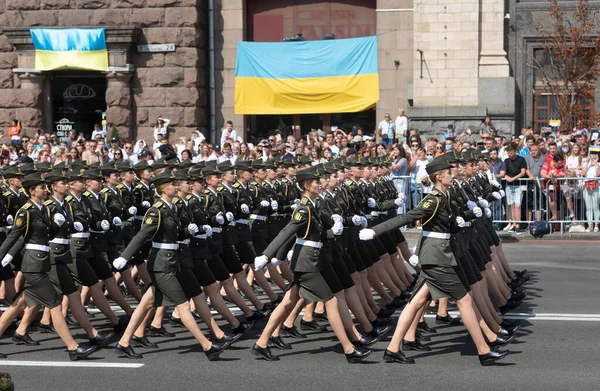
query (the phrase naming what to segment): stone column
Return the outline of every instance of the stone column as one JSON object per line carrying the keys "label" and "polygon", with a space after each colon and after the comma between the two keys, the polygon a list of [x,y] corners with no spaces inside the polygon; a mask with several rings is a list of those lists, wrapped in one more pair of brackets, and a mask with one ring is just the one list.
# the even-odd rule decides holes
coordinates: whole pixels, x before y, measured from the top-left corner
{"label": "stone column", "polygon": [[[15,112],[15,118],[20,120],[24,131],[31,136],[39,128],[43,127],[43,118],[41,109],[44,84],[47,75],[40,73],[24,73],[18,75],[20,82],[20,89],[13,90],[17,101]],[[44,129],[51,132],[54,129]]]}
{"label": "stone column", "polygon": [[107,133],[107,139],[111,136],[112,126],[116,126],[119,132],[120,138],[130,138],[134,135],[132,131],[134,128],[132,113],[132,104],[130,82],[133,73],[107,73],[107,81],[106,100],[107,108],[106,113],[108,126]]}
{"label": "stone column", "polygon": [[509,77],[509,65],[506,52],[504,50],[504,0],[481,0],[480,16],[481,28],[480,42],[479,77],[482,78],[493,77]]}

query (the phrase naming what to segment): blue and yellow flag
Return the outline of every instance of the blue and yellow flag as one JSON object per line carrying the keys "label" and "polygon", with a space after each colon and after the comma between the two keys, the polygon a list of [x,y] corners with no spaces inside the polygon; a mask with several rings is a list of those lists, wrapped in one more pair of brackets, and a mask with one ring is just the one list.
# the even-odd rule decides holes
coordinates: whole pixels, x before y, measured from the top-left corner
{"label": "blue and yellow flag", "polygon": [[64,69],[79,69],[103,71],[108,71],[108,55],[104,28],[94,28],[90,29],[80,28],[56,29],[32,28],[30,30],[35,50],[35,71],[46,71]]}
{"label": "blue and yellow flag", "polygon": [[377,37],[372,37],[332,40],[270,43],[239,42],[235,75],[235,114],[313,114],[363,111],[375,105],[379,99],[379,89],[377,43]]}

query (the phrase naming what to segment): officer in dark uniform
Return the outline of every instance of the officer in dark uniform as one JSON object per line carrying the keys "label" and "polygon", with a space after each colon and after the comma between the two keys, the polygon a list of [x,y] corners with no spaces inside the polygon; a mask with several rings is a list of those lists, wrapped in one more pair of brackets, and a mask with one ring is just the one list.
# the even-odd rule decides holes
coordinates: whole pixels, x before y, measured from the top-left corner
{"label": "officer in dark uniform", "polygon": [[457,263],[450,242],[451,233],[458,230],[456,215],[454,217],[449,203],[447,190],[452,184],[451,166],[446,157],[442,156],[427,164],[426,170],[436,187],[416,208],[400,216],[368,229],[363,229],[360,233],[360,240],[369,240],[381,233],[421,220],[423,229],[417,252],[422,269],[411,300],[401,314],[393,337],[384,355],[384,359],[389,362],[410,363],[415,361],[405,357],[400,348],[403,338],[420,310],[432,296],[434,301],[444,297],[455,298],[462,320],[475,343],[479,354],[480,364],[489,365],[506,356],[509,352],[501,352],[489,347],[479,327],[477,317],[473,309],[473,303],[465,288],[456,273]]}
{"label": "officer in dark uniform", "polygon": [[8,252],[22,238],[25,247],[21,269],[25,281],[24,288],[24,296],[19,298],[0,318],[0,335],[4,333],[9,324],[27,307],[44,306],[50,309],[53,323],[58,334],[67,347],[70,359],[75,360],[87,357],[96,350],[96,346],[91,345],[77,344],[72,338],[62,313],[60,297],[56,291],[48,274],[51,269],[49,241],[51,234],[52,222],[56,223],[65,220],[55,216],[49,218],[43,202],[47,194],[45,182],[40,173],[35,173],[22,178],[22,184],[30,198],[16,214],[13,228],[0,248],[0,255],[1,263],[5,266],[11,262],[13,258]]}
{"label": "officer in dark uniform", "polygon": [[347,359],[350,363],[359,361],[371,354],[371,350],[355,347],[348,338],[339,314],[338,304],[329,285],[335,273],[332,268],[330,263],[325,262],[321,256],[322,242],[328,235],[322,226],[314,203],[320,189],[318,168],[311,168],[297,173],[297,179],[305,191],[301,201],[292,216],[291,221],[255,261],[255,268],[263,268],[269,260],[290,237],[296,236],[296,240],[291,263],[291,267],[294,272],[294,280],[283,300],[273,313],[261,336],[252,349],[252,355],[271,361],[280,359],[272,355],[268,345],[270,337],[279,324],[283,322],[301,298],[308,303],[319,301],[326,302],[327,314],[334,332],[342,344]]}
{"label": "officer in dark uniform", "polygon": [[[134,233],[139,232],[144,216],[147,211],[155,201],[155,191],[151,183],[152,173],[152,169],[147,160],[141,160],[134,166],[134,170],[139,181],[132,190],[132,206],[136,207],[136,212],[134,223]],[[139,253],[135,255],[131,262],[137,268],[137,274],[145,284],[149,284],[150,280],[145,261],[151,248],[151,244],[147,243],[142,248]]]}
{"label": "officer in dark uniform", "polygon": [[225,348],[229,347],[229,342],[221,343],[211,343],[202,333],[199,329],[190,310],[189,303],[177,273],[182,270],[178,257],[178,241],[182,223],[173,208],[172,201],[177,193],[177,179],[169,169],[154,177],[153,182],[160,197],[157,201],[146,213],[141,229],[135,236],[122,253],[114,262],[117,269],[123,269],[128,261],[141,247],[146,241],[152,241],[152,247],[148,259],[148,268],[152,281],[152,289],[147,290],[132,317],[129,325],[115,349],[118,354],[133,358],[141,358],[141,355],[136,354],[129,344],[134,332],[143,321],[148,312],[154,307],[167,306],[175,306],[179,312],[182,322],[199,342],[209,360],[216,360]]}

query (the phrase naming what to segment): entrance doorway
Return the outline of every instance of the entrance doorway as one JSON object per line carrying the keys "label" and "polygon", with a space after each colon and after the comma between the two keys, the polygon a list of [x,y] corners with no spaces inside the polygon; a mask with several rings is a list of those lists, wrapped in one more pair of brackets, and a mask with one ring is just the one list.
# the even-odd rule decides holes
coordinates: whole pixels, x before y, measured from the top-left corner
{"label": "entrance doorway", "polygon": [[107,81],[105,75],[99,74],[95,75],[63,75],[58,73],[52,76],[51,89],[52,87],[53,117],[54,131],[58,137],[66,137],[68,132],[73,128],[78,134],[82,134],[86,139],[90,138],[95,124],[101,124],[103,115],[106,110],[106,102],[105,98],[107,86]]}

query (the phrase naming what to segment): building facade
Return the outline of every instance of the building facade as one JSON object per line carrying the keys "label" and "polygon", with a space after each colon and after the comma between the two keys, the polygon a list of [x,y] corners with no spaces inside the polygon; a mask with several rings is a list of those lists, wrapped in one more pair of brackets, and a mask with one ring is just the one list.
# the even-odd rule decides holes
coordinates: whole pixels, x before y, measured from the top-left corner
{"label": "building facade", "polygon": [[[370,133],[387,112],[395,117],[398,109],[404,108],[410,120],[410,126],[425,135],[439,136],[450,123],[458,130],[477,126],[489,114],[500,134],[511,135],[523,126],[544,126],[553,109],[544,104],[544,92],[527,63],[539,50],[537,25],[548,20],[548,2],[544,0],[339,0],[317,2],[306,0],[0,0],[0,129],[7,129],[12,119],[19,119],[30,136],[35,130],[60,131],[71,128],[88,136],[104,115],[109,126],[114,125],[123,137],[151,140],[153,127],[159,115],[171,119],[171,141],[190,136],[192,130],[201,129],[211,141],[217,140],[226,120],[232,120],[240,133],[264,135],[271,129],[292,126],[303,133],[313,128],[329,129],[360,124]],[[332,32],[338,38],[377,35],[380,84],[380,100],[375,108],[361,113],[278,116],[244,116],[234,113],[234,88],[237,41],[279,41],[297,33],[310,40],[321,39]],[[108,72],[69,71],[35,72],[30,27],[100,27],[106,27],[110,67]],[[575,1],[561,3],[573,9]]]}

